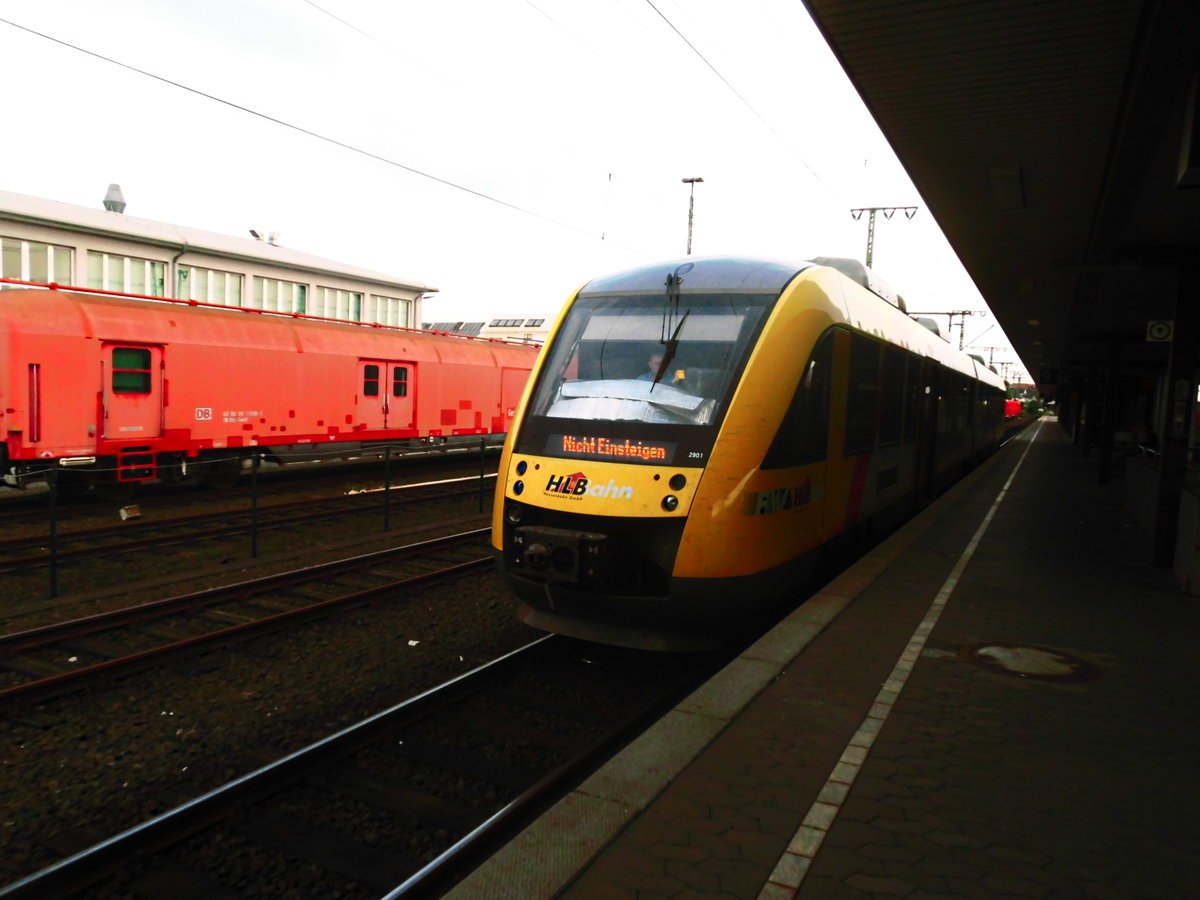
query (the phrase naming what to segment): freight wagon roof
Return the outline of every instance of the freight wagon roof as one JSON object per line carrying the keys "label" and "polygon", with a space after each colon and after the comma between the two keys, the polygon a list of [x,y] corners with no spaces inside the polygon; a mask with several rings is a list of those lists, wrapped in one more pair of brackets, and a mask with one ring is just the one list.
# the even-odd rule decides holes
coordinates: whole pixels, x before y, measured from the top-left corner
{"label": "freight wagon roof", "polygon": [[90,338],[135,343],[162,344],[183,343],[250,348],[281,348],[312,352],[334,352],[366,356],[454,359],[461,361],[486,358],[491,360],[514,359],[537,351],[527,345],[371,325],[327,321],[234,308],[197,306],[189,303],[90,295],[63,291],[18,289],[0,291],[0,327],[9,338],[31,335]]}
{"label": "freight wagon roof", "polygon": [[340,275],[366,281],[392,285],[419,292],[436,292],[437,288],[415,281],[351,266],[263,241],[236,237],[137,217],[101,209],[94,209],[0,190],[0,218],[94,234],[106,235],[161,246],[214,254],[222,257],[267,263],[320,273]]}

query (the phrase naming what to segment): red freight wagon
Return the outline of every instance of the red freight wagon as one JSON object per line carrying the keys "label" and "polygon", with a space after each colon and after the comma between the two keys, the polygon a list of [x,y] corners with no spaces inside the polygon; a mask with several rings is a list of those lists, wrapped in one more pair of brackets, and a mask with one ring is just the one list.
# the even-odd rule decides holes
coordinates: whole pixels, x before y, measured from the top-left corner
{"label": "red freight wagon", "polygon": [[518,344],[189,303],[61,291],[0,290],[0,473],[14,487],[41,478],[53,467],[95,483],[178,479],[227,480],[253,452],[280,463],[352,455],[378,444],[424,446],[478,441],[480,436],[506,433],[519,402],[538,348]]}

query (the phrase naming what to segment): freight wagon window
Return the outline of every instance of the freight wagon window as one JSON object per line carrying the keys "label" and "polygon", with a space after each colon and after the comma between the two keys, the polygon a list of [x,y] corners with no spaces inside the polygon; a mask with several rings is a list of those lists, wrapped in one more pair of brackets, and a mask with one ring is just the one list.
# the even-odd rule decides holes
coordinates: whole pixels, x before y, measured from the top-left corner
{"label": "freight wagon window", "polygon": [[380,392],[380,374],[378,365],[365,365],[363,371],[363,396],[378,396]]}
{"label": "freight wagon window", "polygon": [[393,376],[392,397],[406,397],[408,393],[407,368],[401,367],[396,367],[393,371]]}
{"label": "freight wagon window", "polygon": [[112,355],[112,389],[115,394],[149,394],[151,389],[151,355],[149,349],[137,348],[114,348]]}

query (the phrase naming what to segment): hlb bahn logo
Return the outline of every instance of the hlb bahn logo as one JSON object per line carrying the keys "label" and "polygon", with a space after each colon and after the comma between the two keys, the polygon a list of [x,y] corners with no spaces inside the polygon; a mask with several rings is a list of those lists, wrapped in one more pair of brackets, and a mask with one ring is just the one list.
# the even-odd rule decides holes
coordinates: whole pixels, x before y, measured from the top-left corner
{"label": "hlb bahn logo", "polygon": [[633,497],[634,491],[632,487],[619,485],[612,479],[606,484],[591,484],[584,473],[579,472],[566,476],[551,474],[544,490],[545,494],[555,494],[570,499],[581,499],[585,496],[602,498],[625,499]]}

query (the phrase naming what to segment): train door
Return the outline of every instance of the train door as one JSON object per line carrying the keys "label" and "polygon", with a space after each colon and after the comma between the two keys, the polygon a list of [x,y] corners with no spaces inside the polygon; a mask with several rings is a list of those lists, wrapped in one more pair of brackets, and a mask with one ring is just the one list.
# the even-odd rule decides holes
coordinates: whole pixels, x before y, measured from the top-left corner
{"label": "train door", "polygon": [[103,437],[108,440],[138,440],[160,437],[162,428],[163,386],[163,351],[161,347],[152,347],[106,342],[102,346]]}
{"label": "train door", "polygon": [[385,429],[405,429],[414,427],[415,375],[415,364],[410,362],[361,359],[360,364],[360,389],[358,393],[356,421],[360,427],[370,430]]}

